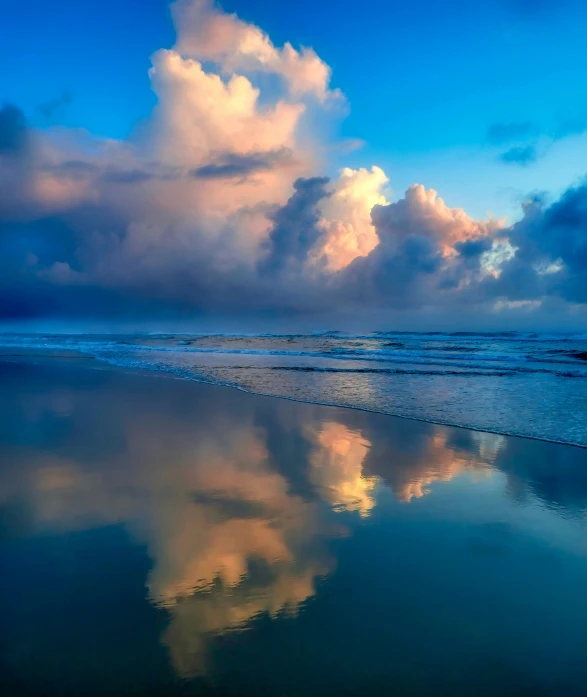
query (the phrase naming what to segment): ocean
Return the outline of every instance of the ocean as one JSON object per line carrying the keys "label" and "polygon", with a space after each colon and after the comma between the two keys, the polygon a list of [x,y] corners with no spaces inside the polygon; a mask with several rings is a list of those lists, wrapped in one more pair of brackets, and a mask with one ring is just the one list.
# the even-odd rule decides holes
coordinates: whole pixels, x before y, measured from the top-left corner
{"label": "ocean", "polygon": [[314,403],[351,407],[447,425],[587,446],[587,333],[556,334],[517,332],[487,333],[421,333],[379,332],[361,335],[332,331],[307,334],[178,334],[149,333],[123,334],[2,334],[0,344],[4,352],[76,352],[121,367],[161,371],[207,383],[228,385],[247,391]]}

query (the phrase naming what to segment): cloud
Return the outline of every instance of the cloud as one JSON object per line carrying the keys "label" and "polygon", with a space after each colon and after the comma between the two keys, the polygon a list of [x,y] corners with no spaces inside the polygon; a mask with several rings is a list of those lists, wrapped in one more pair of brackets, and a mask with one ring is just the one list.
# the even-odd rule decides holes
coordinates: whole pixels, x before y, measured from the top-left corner
{"label": "cloud", "polygon": [[514,256],[505,264],[499,277],[487,280],[485,285],[490,287],[493,294],[505,299],[522,301],[535,300],[547,297],[556,297],[572,303],[587,304],[587,185],[566,190],[559,200],[547,207],[541,200],[534,200],[525,205],[523,218],[508,230],[510,240],[517,250]]}
{"label": "cloud", "polygon": [[507,448],[508,442],[503,436],[487,433],[469,432],[465,435],[428,425],[418,431],[418,439],[411,430],[414,426],[400,423],[373,428],[377,422],[372,422],[373,426],[364,429],[364,435],[371,444],[370,452],[365,459],[363,470],[363,478],[375,477],[389,486],[398,500],[406,504],[428,495],[435,483],[447,482],[465,472],[473,473],[478,478],[492,475],[492,466],[499,455]]}
{"label": "cloud", "polygon": [[218,64],[225,73],[241,72],[245,73],[266,72],[280,75],[292,97],[312,95],[322,102],[329,98],[341,96],[339,92],[329,90],[331,68],[310,48],[303,47],[298,51],[288,42],[281,49],[275,47],[268,36],[255,25],[242,21],[234,14],[227,14],[221,11],[208,0],[177,0],[171,7],[177,31],[177,48],[182,54],[201,61],[211,61]]}
{"label": "cloud", "polygon": [[538,155],[535,146],[529,145],[527,146],[515,146],[502,153],[499,158],[504,164],[512,164],[526,166],[533,163],[538,159]]}
{"label": "cloud", "polygon": [[[362,314],[395,310],[452,312],[452,307],[467,308],[482,317],[523,307],[540,309],[547,298],[571,305],[586,302],[583,264],[583,188],[572,189],[549,207],[538,200],[525,205],[520,222],[506,228],[504,221],[474,219],[461,209],[448,206],[436,191],[415,183],[401,197],[392,193],[386,173],[379,166],[348,168],[324,177],[329,165],[319,159],[338,145],[314,142],[312,125],[317,114],[326,119],[331,96],[330,71],[314,52],[275,47],[264,32],[206,2],[181,0],[172,7],[178,34],[176,46],[154,52],[149,76],[158,101],[151,114],[128,139],[114,140],[54,125],[42,130],[31,127],[18,107],[6,106],[0,110],[0,319],[37,318],[190,318],[204,314],[240,315]],[[496,145],[531,131],[529,123],[494,124],[489,135]],[[510,163],[527,164],[537,154],[532,145],[513,147],[501,157]],[[259,78],[261,73],[274,75],[277,81]]]}
{"label": "cloud", "polygon": [[366,141],[362,139],[358,138],[348,138],[336,143],[331,145],[330,148],[332,151],[336,151],[343,154],[348,154],[356,151],[361,149],[366,145]]}
{"label": "cloud", "polygon": [[179,164],[194,164],[201,160],[204,165],[210,152],[231,152],[241,154],[291,147],[295,144],[295,131],[305,106],[299,103],[291,103],[278,99],[263,107],[259,106],[260,89],[255,87],[247,77],[234,73],[226,81],[219,75],[205,70],[200,62],[187,58],[172,50],[159,50],[153,57],[153,66],[149,72],[154,89],[159,99],[151,120],[147,146],[153,148],[153,156],[161,162]]}
{"label": "cloud", "polygon": [[12,104],[5,104],[0,110],[0,156],[14,155],[20,153],[25,148],[27,140],[27,131],[26,120],[23,112]]}
{"label": "cloud", "polygon": [[241,178],[277,167],[286,167],[294,163],[291,149],[285,148],[264,153],[250,153],[246,154],[224,153],[217,156],[213,162],[201,166],[190,171],[191,177],[203,179],[220,179]]}
{"label": "cloud", "polygon": [[376,231],[371,219],[371,211],[375,205],[384,205],[388,203],[383,192],[388,180],[382,169],[375,166],[368,170],[363,168],[356,170],[345,168],[341,171],[339,178],[333,182],[331,196],[323,199],[319,205],[322,216],[321,225],[324,231],[320,247],[314,250],[314,256],[322,260],[329,271],[337,271],[345,267],[356,258],[370,253],[377,245],[379,241]]}
{"label": "cloud", "polygon": [[299,269],[308,258],[310,251],[322,235],[322,231],[319,225],[320,219],[318,203],[330,195],[326,187],[330,180],[325,176],[306,179],[299,178],[294,184],[294,193],[285,205],[269,216],[274,224],[270,232],[266,245],[267,253],[259,263],[260,274],[276,274]]}
{"label": "cloud", "polygon": [[475,221],[462,210],[449,208],[434,190],[427,190],[421,185],[414,185],[407,190],[404,198],[388,205],[375,205],[372,211],[372,219],[379,242],[367,256],[357,258],[340,272],[338,282],[339,292],[346,294],[349,302],[371,304],[385,303],[397,307],[417,307],[430,304],[442,304],[454,298],[455,292],[471,283],[484,273],[479,253],[474,264],[469,263],[470,255],[460,253],[471,249],[466,244],[484,244],[483,249],[489,249],[500,226],[499,220]]}

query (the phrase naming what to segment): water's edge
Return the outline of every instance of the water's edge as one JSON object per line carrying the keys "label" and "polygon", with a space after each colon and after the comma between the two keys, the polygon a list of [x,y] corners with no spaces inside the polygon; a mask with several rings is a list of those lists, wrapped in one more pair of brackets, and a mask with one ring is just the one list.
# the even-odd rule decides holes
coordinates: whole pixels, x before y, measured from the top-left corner
{"label": "water's edge", "polygon": [[433,419],[428,419],[381,410],[371,409],[361,406],[292,397],[285,395],[273,394],[247,388],[231,383],[216,381],[197,376],[187,375],[179,370],[174,370],[170,367],[140,365],[135,367],[127,364],[120,364],[105,357],[89,355],[72,349],[68,355],[56,355],[49,350],[32,354],[24,353],[0,353],[0,361],[11,358],[24,362],[37,358],[53,360],[77,358],[87,362],[84,368],[91,369],[93,361],[97,361],[113,370],[117,370],[131,374],[141,374],[146,377],[153,377],[174,379],[203,384],[214,387],[234,389],[244,393],[258,396],[320,406],[329,408],[346,409],[375,414],[396,418],[477,432],[567,446],[575,448],[587,449],[587,445],[577,442],[533,436],[513,431],[498,430],[478,427]]}

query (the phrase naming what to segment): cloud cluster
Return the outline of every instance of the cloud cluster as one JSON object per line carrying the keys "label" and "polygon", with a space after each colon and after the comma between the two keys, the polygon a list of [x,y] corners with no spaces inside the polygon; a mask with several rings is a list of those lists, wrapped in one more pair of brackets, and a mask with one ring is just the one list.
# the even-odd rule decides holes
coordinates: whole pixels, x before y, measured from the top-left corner
{"label": "cloud cluster", "polygon": [[547,297],[555,297],[572,304],[583,305],[587,302],[587,184],[566,191],[558,201],[548,206],[538,198],[525,204],[523,218],[509,229],[509,237],[516,250],[515,254],[504,266],[499,277],[484,279],[483,290],[493,296],[515,301],[539,301]]}
{"label": "cloud cluster", "polygon": [[[294,314],[352,312],[368,309],[434,309],[466,304],[492,313],[530,301],[535,309],[553,296],[566,307],[586,303],[584,188],[572,189],[550,207],[534,202],[525,205],[521,221],[507,228],[501,220],[474,220],[461,209],[448,207],[436,192],[416,184],[390,203],[387,177],[381,168],[342,169],[337,178],[325,177],[320,144],[311,140],[312,113],[328,117],[330,104],[343,98],[330,84],[331,70],[311,48],[276,47],[261,29],[224,12],[206,0],[177,0],[171,8],[177,31],[177,45],[154,53],[149,75],[158,101],[152,113],[127,140],[100,139],[81,131],[52,126],[44,130],[32,129],[17,106],[6,105],[0,109],[0,320],[45,318],[184,317],[254,313]],[[495,125],[487,137],[503,144],[531,131],[531,124]],[[507,161],[528,162],[533,154],[516,146],[502,157]]]}

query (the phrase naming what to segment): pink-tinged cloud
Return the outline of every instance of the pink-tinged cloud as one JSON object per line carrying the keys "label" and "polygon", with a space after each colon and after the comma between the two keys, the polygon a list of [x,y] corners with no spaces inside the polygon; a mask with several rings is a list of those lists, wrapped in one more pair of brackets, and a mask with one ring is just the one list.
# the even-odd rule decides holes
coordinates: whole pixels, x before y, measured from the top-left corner
{"label": "pink-tinged cloud", "polygon": [[177,31],[177,50],[184,55],[218,64],[222,71],[229,74],[262,72],[275,74],[282,78],[289,94],[295,98],[310,94],[322,102],[332,97],[339,98],[343,95],[337,90],[329,90],[331,68],[310,48],[303,47],[298,51],[288,42],[281,48],[275,47],[268,36],[259,27],[241,20],[234,14],[224,13],[209,0],[179,0],[172,5],[172,11]]}
{"label": "pink-tinged cloud", "polygon": [[[508,228],[499,220],[475,220],[461,209],[449,207],[435,191],[416,184],[394,201],[386,173],[379,167],[343,169],[335,179],[321,176],[326,164],[316,154],[332,152],[337,144],[321,144],[312,135],[311,111],[329,117],[328,101],[337,93],[330,87],[330,69],[311,49],[277,48],[263,31],[205,1],[180,0],[172,6],[178,35],[175,47],[155,52],[149,74],[158,104],[127,140],[101,139],[83,131],[54,127],[42,131],[29,128],[21,111],[9,105],[0,110],[0,271],[0,317],[81,316],[120,314],[271,313],[359,313],[370,310],[472,307],[488,313],[537,310],[549,300],[564,308],[587,302],[586,187],[571,190],[549,208],[536,201],[525,207],[522,221]],[[282,80],[282,89],[269,88],[259,73],[270,73]]]}

